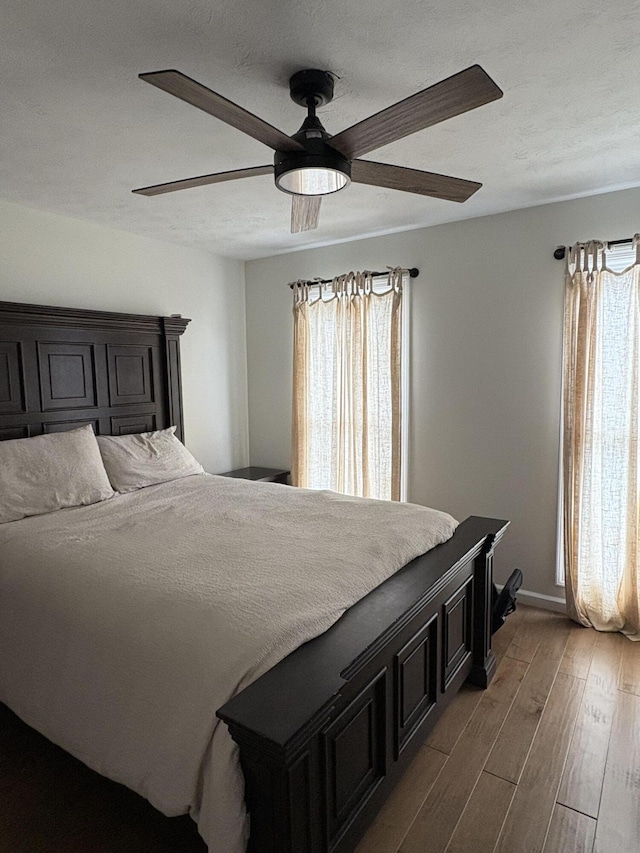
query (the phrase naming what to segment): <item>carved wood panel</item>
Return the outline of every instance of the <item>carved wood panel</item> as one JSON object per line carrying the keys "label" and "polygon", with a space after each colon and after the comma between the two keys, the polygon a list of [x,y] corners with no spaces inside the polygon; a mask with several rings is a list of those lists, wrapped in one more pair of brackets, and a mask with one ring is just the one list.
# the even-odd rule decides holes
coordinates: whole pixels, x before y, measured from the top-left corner
{"label": "carved wood panel", "polygon": [[153,431],[157,429],[156,418],[155,414],[152,412],[126,416],[114,416],[110,418],[111,427],[110,434],[115,436]]}
{"label": "carved wood panel", "polygon": [[25,408],[22,375],[22,352],[20,342],[14,341],[0,341],[0,412],[5,413],[23,412]]}
{"label": "carved wood panel", "polygon": [[397,758],[437,702],[437,641],[438,619],[435,613],[426,625],[420,628],[396,654],[394,663],[395,675],[395,752]]}
{"label": "carved wood panel", "polygon": [[0,428],[0,440],[4,440],[19,439],[29,437],[28,426],[18,426],[16,427],[12,427]]}
{"label": "carved wood panel", "polygon": [[327,832],[331,848],[383,779],[386,772],[386,700],[385,696],[386,668],[374,678],[344,710],[324,733],[327,791]]}
{"label": "carved wood panel", "polygon": [[80,428],[87,425],[91,425],[95,434],[99,434],[99,421],[96,419],[92,420],[83,419],[79,420],[55,421],[43,422],[43,433],[56,433]]}
{"label": "carved wood panel", "polygon": [[95,375],[95,353],[93,344],[57,342],[38,342],[37,347],[41,389],[41,405],[43,411],[62,409],[88,408],[97,406],[97,397]]}
{"label": "carved wood panel", "polygon": [[153,351],[151,347],[132,345],[128,346],[107,346],[107,352],[110,404],[114,406],[126,405],[136,403],[150,403],[155,401],[153,375]]}
{"label": "carved wood panel", "polygon": [[461,667],[469,658],[472,652],[472,602],[473,578],[469,578],[445,603],[443,607],[443,637],[442,662],[443,692]]}

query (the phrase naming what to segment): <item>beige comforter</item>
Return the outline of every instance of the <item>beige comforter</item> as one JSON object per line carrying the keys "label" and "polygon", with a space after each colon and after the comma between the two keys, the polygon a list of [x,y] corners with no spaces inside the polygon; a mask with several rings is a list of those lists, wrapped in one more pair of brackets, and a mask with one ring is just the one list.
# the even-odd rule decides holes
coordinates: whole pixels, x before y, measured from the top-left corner
{"label": "beige comforter", "polygon": [[307,640],[327,630],[345,610],[407,562],[452,536],[456,523],[450,516],[421,506],[355,499],[328,492],[315,492],[200,474],[94,504],[0,525],[0,700],[42,733],[99,772],[139,792],[167,816],[191,812],[212,853],[241,853],[246,841],[243,787],[235,746],[214,711],[230,697]]}

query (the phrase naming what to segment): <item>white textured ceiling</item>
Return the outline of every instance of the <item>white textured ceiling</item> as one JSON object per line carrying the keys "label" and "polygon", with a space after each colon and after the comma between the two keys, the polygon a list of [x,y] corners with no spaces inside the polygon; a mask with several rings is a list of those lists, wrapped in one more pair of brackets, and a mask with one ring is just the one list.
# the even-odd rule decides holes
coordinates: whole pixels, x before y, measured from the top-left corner
{"label": "white textured ceiling", "polygon": [[[618,0],[610,6],[598,0],[438,0],[254,0],[93,0],[4,0],[0,6],[0,197],[6,200],[240,258],[252,258],[376,234],[420,227],[640,184],[640,89],[638,82],[640,19],[639,0]],[[503,99],[367,154],[366,158],[482,181],[483,188],[463,205],[355,184],[324,201],[318,231],[289,234],[289,198],[275,188],[270,177],[248,179],[149,198],[131,195],[131,188],[214,172],[271,163],[271,150],[210,116],[137,79],[138,73],[174,67],[289,133],[297,131],[305,112],[288,98],[288,77],[298,69],[318,67],[338,74],[335,100],[319,113],[328,131],[333,133],[474,63],[480,63],[504,91]]]}

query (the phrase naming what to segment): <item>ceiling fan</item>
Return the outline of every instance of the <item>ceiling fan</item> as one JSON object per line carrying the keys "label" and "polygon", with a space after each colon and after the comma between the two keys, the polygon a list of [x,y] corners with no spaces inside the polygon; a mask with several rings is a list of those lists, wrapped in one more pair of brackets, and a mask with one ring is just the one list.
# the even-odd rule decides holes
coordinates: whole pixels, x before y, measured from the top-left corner
{"label": "ceiling fan", "polygon": [[317,229],[322,196],[344,189],[351,181],[459,202],[465,202],[483,184],[415,169],[358,159],[364,154],[430,126],[500,98],[504,93],[479,65],[474,65],[387,108],[332,136],[324,129],[315,111],[333,99],[334,77],[330,72],[315,69],[298,71],[290,79],[290,94],[294,102],[306,108],[308,113],[299,131],[290,136],[175,69],[139,74],[140,78],[233,126],[275,150],[274,164],[210,174],[132,190],[137,194],[149,196],[247,177],[272,174],[279,189],[292,195],[291,232]]}

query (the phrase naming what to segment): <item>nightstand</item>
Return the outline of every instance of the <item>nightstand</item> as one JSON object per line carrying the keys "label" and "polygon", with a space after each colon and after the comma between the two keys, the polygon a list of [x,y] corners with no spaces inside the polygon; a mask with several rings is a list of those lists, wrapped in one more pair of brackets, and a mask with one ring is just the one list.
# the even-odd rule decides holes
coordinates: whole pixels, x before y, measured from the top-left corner
{"label": "nightstand", "polygon": [[220,476],[245,479],[254,481],[269,482],[288,484],[288,478],[291,471],[285,470],[254,466],[232,470],[219,475]]}

